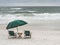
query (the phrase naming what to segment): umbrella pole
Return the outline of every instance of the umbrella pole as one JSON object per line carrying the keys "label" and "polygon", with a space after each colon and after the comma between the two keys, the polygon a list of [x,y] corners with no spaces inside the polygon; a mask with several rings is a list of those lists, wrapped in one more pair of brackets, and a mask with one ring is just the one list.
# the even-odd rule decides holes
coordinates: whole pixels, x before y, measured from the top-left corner
{"label": "umbrella pole", "polygon": [[17,28],[17,34],[18,32],[18,26]]}

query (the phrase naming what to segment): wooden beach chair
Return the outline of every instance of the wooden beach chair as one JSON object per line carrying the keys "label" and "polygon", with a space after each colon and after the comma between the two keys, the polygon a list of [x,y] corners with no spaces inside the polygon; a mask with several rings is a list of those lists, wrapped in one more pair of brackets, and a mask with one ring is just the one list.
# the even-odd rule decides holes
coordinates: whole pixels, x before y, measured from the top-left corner
{"label": "wooden beach chair", "polygon": [[31,38],[31,34],[30,31],[24,31],[24,38]]}

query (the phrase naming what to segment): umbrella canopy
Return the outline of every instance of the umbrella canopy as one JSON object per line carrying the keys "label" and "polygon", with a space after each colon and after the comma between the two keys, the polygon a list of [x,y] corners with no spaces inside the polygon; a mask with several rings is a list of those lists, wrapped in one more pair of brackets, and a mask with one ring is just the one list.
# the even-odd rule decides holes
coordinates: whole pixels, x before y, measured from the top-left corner
{"label": "umbrella canopy", "polygon": [[28,23],[22,20],[15,20],[11,22],[7,25],[6,29],[9,29],[14,28],[20,26],[22,26]]}

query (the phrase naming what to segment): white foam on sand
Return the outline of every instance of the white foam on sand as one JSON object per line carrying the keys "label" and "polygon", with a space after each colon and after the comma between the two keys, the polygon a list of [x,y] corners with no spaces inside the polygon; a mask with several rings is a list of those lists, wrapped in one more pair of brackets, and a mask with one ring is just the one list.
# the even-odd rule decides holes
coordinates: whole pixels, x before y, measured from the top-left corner
{"label": "white foam on sand", "polygon": [[60,13],[44,13],[36,14],[38,13],[33,13],[33,15],[37,16],[35,17],[40,17],[42,19],[53,19],[51,20],[56,19],[60,19]]}

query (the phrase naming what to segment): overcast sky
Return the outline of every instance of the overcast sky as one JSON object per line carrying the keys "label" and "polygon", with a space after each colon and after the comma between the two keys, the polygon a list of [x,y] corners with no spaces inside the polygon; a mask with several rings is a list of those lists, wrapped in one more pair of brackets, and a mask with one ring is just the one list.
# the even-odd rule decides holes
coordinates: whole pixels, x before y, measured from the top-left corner
{"label": "overcast sky", "polygon": [[0,0],[0,6],[60,6],[60,0]]}

